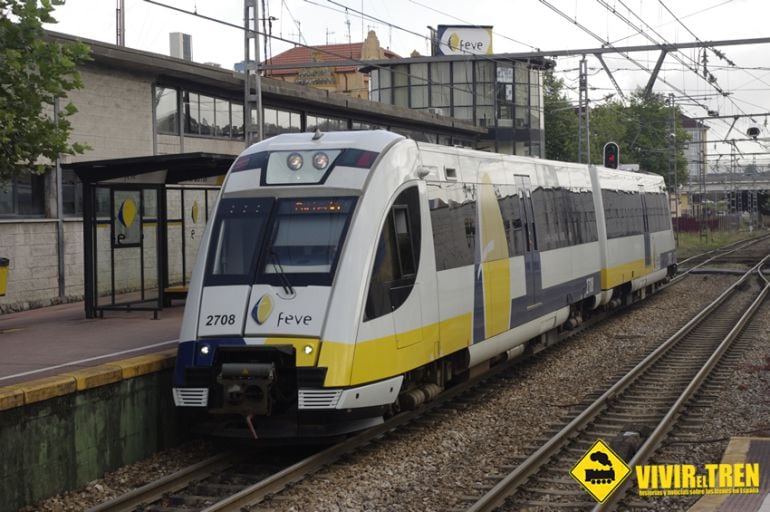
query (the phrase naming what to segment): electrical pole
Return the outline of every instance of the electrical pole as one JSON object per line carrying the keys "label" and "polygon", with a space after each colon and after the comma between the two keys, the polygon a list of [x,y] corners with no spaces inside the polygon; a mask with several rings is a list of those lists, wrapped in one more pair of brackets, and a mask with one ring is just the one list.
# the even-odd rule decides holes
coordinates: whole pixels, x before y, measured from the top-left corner
{"label": "electrical pole", "polygon": [[[261,78],[259,68],[259,52],[258,11],[257,0],[244,0],[244,113],[244,136],[246,147],[263,139],[263,120],[261,86]],[[255,94],[251,92],[252,76],[254,78]],[[255,119],[251,118],[254,113]]]}
{"label": "electrical pole", "polygon": [[116,45],[119,47],[125,47],[125,11],[124,0],[117,0],[116,17]]}
{"label": "electrical pole", "polygon": [[587,85],[587,62],[583,54],[579,68],[579,114],[578,137],[578,162],[583,162],[583,144],[585,144],[586,158],[586,163],[590,165],[590,127]]}
{"label": "electrical pole", "polygon": [[677,151],[676,128],[676,111],[675,98],[673,93],[669,93],[669,97],[671,110],[671,128],[670,137],[672,148],[671,160],[672,180],[674,189],[675,207],[674,217],[675,221],[675,235],[678,244],[679,210],[679,197],[677,171]]}

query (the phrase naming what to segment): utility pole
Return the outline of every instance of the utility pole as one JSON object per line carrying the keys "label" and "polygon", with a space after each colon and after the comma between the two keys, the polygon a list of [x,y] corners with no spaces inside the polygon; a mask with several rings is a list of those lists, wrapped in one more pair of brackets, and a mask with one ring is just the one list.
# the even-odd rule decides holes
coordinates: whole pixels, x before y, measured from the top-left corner
{"label": "utility pole", "polygon": [[125,11],[124,0],[117,0],[116,15],[116,45],[119,47],[125,47]]}
{"label": "utility pole", "polygon": [[[707,214],[705,206],[707,197],[706,178],[706,169],[707,165],[706,158],[706,139],[704,130],[699,130],[700,132],[698,144],[699,176],[698,175],[699,182],[700,200],[701,204],[700,209],[700,228],[699,232],[701,241],[708,241],[709,231],[707,221]],[[699,126],[702,126],[701,123],[696,121]],[[717,206],[714,203],[714,208]]]}
{"label": "utility pole", "polygon": [[670,166],[672,170],[672,180],[674,188],[675,206],[675,211],[674,215],[675,223],[675,235],[678,245],[679,219],[679,197],[677,171],[677,151],[676,128],[676,111],[675,98],[673,93],[669,93],[669,97],[671,112],[671,126],[670,139],[672,147],[671,162]]}
{"label": "utility pole", "polygon": [[587,82],[587,62],[584,54],[579,65],[579,114],[578,137],[578,162],[583,162],[583,144],[585,144],[586,159],[586,163],[590,165],[590,125]]}
{"label": "utility pole", "polygon": [[[244,137],[246,147],[263,139],[263,120],[261,86],[261,78],[259,68],[259,52],[258,11],[257,0],[244,0],[244,114]],[[255,94],[251,92],[252,76],[255,86]],[[251,118],[254,113],[255,119]]]}

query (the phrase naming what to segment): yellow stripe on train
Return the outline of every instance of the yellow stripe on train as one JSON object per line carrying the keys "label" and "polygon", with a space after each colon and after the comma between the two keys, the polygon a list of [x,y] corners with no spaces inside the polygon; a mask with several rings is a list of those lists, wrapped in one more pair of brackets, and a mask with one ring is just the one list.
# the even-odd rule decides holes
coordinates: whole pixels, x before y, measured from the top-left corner
{"label": "yellow stripe on train", "polygon": [[356,385],[380,380],[404,373],[414,368],[433,361],[438,358],[469,346],[471,342],[471,314],[467,313],[447,320],[420,328],[366,341],[350,344],[328,341],[322,341],[318,366],[328,368],[324,385],[328,387]]}
{"label": "yellow stripe on train", "polygon": [[601,288],[607,290],[641,277],[650,273],[654,270],[652,266],[645,266],[645,259],[638,260],[609,268],[601,269]]}

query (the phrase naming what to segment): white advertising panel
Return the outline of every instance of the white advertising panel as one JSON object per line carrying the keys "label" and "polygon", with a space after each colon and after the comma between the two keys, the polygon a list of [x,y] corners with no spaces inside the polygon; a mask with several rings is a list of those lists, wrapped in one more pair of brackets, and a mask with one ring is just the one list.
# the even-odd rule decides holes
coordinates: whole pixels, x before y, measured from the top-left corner
{"label": "white advertising panel", "polygon": [[476,26],[455,26],[439,25],[437,30],[438,46],[438,55],[489,55],[493,53],[492,36],[492,26],[486,26],[482,27]]}

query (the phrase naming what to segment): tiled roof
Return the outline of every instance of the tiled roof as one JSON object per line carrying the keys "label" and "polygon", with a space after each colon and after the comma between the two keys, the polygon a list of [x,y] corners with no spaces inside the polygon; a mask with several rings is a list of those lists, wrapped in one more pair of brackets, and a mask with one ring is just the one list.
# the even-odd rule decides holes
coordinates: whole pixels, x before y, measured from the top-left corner
{"label": "tiled roof", "polygon": [[[304,64],[316,61],[320,62],[352,60],[361,60],[363,42],[355,43],[323,45],[312,47],[304,47],[298,46],[282,53],[263,63],[263,65],[279,65]],[[274,69],[265,71],[267,76],[276,75],[289,75],[298,73],[299,68],[286,68],[282,69]],[[355,71],[358,66],[353,65],[349,66],[336,66],[334,72],[346,72]],[[385,59],[400,58],[396,53],[384,49]]]}

